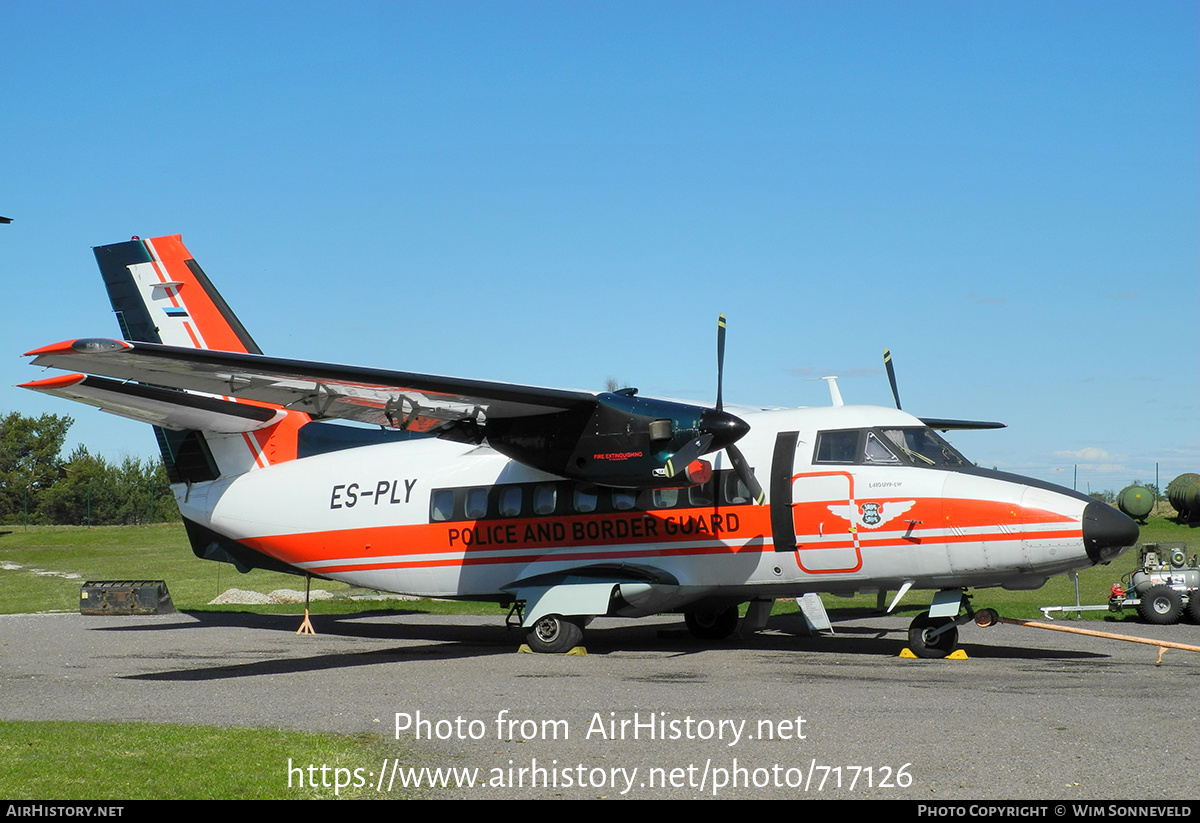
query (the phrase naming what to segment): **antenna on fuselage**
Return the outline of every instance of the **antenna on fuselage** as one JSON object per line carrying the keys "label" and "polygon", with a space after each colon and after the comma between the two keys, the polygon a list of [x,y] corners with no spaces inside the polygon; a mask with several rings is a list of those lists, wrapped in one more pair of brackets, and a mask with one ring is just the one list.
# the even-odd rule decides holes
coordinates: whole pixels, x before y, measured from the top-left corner
{"label": "antenna on fuselage", "polygon": [[827,381],[831,397],[831,404],[834,406],[843,406],[844,403],[836,382],[837,376],[826,376],[819,379]]}

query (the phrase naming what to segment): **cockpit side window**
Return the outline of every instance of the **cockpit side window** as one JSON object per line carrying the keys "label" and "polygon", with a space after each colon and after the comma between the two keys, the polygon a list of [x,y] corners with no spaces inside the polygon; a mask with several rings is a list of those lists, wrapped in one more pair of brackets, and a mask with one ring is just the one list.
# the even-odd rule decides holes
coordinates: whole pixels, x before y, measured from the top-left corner
{"label": "cockpit side window", "polygon": [[874,432],[868,432],[864,449],[864,463],[870,465],[900,465],[900,460]]}
{"label": "cockpit side window", "polygon": [[814,463],[855,463],[858,455],[859,431],[854,430],[818,432],[814,459]]}

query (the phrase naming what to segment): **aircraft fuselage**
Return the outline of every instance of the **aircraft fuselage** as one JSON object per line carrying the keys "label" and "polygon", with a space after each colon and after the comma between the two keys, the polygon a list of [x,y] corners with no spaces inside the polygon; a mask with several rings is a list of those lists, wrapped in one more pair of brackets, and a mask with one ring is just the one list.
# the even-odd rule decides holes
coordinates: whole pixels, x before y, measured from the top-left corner
{"label": "aircraft fuselage", "polygon": [[[1085,511],[1097,501],[1047,484],[963,465],[927,465],[898,449],[886,432],[922,430],[919,420],[895,409],[849,406],[743,413],[752,428],[741,446],[758,474],[772,476],[766,506],[754,506],[718,454],[713,479],[705,485],[672,489],[629,489],[601,487],[538,472],[487,447],[430,438],[333,451],[206,483],[176,487],[183,516],[245,546],[312,574],[370,588],[427,596],[502,599],[512,582],[587,567],[650,569],[646,577],[674,587],[676,607],[708,599],[754,599],[793,596],[812,591],[842,593],[896,589],[906,581],[925,589],[996,586],[1036,589],[1047,577],[1107,560],[1115,547],[1087,544],[1123,544],[1127,535],[1085,535]],[[821,442],[833,433],[850,446],[840,453]],[[867,455],[882,442],[884,447],[874,464]]]}

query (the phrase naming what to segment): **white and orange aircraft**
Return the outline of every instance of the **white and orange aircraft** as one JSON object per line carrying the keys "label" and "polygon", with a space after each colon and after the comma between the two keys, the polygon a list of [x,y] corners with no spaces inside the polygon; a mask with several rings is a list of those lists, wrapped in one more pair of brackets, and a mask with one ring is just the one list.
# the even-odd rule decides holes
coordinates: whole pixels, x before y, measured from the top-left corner
{"label": "white and orange aircraft", "polygon": [[[737,628],[740,604],[749,603],[745,627],[762,628],[774,599],[811,593],[898,592],[892,606],[910,589],[934,589],[932,608],[912,622],[909,645],[921,656],[943,657],[957,646],[957,627],[973,617],[966,587],[1037,588],[1054,575],[1109,561],[1138,539],[1135,523],[1111,507],[1063,487],[975,466],[934,431],[1001,425],[914,417],[898,408],[843,405],[832,380],[830,407],[726,411],[720,398],[725,319],[718,328],[718,390],[714,408],[639,396],[635,389],[594,393],[265,357],[176,235],[94,248],[124,340],[81,338],[32,350],[33,364],[78,372],[22,384],[153,425],[193,550],[200,558],[337,580],[384,591],[512,604],[508,621],[521,624],[534,650],[559,653],[577,645],[590,618],[682,612],[692,633],[709,639],[727,636]],[[372,425],[366,427],[327,422],[333,418]]]}

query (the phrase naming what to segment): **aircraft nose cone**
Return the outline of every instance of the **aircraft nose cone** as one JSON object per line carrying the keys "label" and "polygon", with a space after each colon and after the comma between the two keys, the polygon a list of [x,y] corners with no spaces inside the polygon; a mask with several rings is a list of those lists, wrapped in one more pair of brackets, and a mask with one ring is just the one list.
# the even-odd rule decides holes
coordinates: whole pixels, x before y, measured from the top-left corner
{"label": "aircraft nose cone", "polygon": [[700,420],[699,431],[713,435],[713,441],[710,447],[710,451],[718,450],[734,443],[746,434],[750,429],[749,424],[734,415],[724,411],[718,411],[714,409],[707,409],[702,414]]}
{"label": "aircraft nose cone", "polygon": [[1086,506],[1083,513],[1082,528],[1085,547],[1088,555],[1094,563],[1106,562],[1118,556],[1124,548],[1131,546],[1138,540],[1139,528],[1133,520],[1114,508],[1099,501],[1095,501]]}

